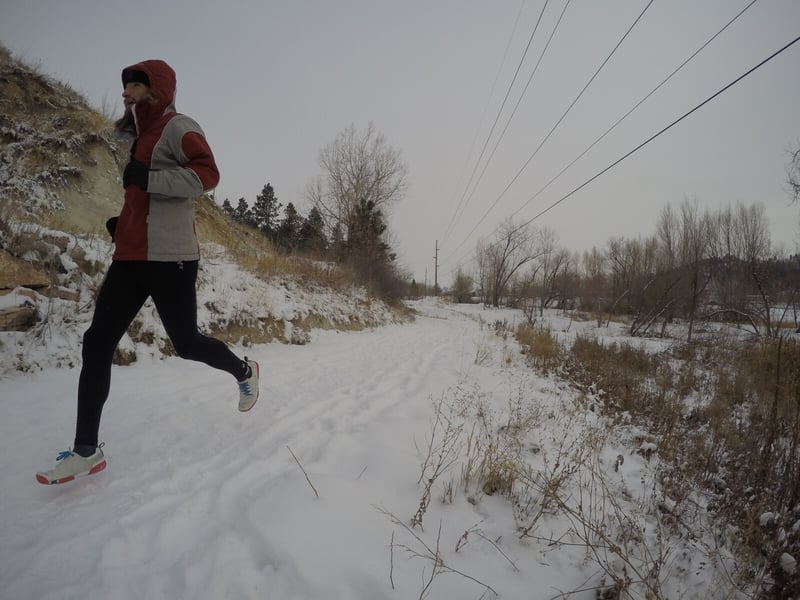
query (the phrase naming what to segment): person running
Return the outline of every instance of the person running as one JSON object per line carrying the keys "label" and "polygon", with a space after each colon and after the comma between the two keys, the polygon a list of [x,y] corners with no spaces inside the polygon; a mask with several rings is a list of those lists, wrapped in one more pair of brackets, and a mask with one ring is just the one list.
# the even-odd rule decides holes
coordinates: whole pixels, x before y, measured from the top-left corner
{"label": "person running", "polygon": [[82,364],[78,387],[76,432],[73,449],[59,454],[55,468],[35,474],[41,484],[59,484],[103,470],[107,464],[98,439],[102,409],[109,394],[113,354],[122,337],[148,297],[152,298],[165,329],[178,355],[230,373],[239,382],[239,411],[250,411],[258,399],[259,367],[258,362],[238,358],[223,342],[200,333],[197,324],[196,282],[198,272],[199,248],[194,225],[194,198],[218,185],[219,174],[212,152],[199,125],[192,119],[175,111],[176,76],[172,68],[162,60],[146,60],[123,69],[122,78],[125,113],[115,125],[118,131],[135,135],[123,176],[124,202],[121,214],[106,223],[115,246],[111,264],[99,291],[91,324],[83,337]]}

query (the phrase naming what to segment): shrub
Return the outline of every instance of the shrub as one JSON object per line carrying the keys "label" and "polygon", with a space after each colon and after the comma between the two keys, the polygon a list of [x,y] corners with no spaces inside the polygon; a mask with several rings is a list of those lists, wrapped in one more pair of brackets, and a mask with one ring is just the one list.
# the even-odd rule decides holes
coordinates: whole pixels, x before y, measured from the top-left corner
{"label": "shrub", "polygon": [[516,331],[516,338],[529,360],[531,366],[546,373],[558,367],[563,362],[563,348],[550,329],[542,326],[531,326],[527,324],[520,324]]}

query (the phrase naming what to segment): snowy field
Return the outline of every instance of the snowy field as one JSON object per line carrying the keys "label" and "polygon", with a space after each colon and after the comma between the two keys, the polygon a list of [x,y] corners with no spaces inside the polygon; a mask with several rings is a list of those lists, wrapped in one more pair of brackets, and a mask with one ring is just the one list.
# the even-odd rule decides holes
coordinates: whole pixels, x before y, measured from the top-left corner
{"label": "snowy field", "polygon": [[[606,428],[594,412],[576,403],[576,392],[557,379],[541,377],[526,367],[513,339],[499,336],[488,325],[498,319],[518,322],[521,313],[422,301],[415,304],[421,315],[412,323],[350,333],[313,332],[311,344],[296,346],[273,343],[247,348],[247,355],[261,364],[261,398],[250,414],[236,411],[237,388],[226,374],[176,358],[150,357],[127,367],[113,367],[111,394],[100,431],[109,468],[99,474],[59,486],[41,486],[33,476],[72,443],[78,370],[52,369],[0,379],[2,452],[0,456],[0,596],[3,600],[124,599],[456,599],[501,598],[539,600],[563,598],[594,599],[604,574],[593,553],[578,541],[575,519],[546,509],[529,536],[519,537],[519,513],[502,497],[460,488],[458,460],[436,484],[421,527],[409,528],[424,489],[419,481],[438,402],[478,398],[495,424],[507,422],[510,407],[524,405],[537,415],[538,428],[526,440],[533,468],[552,469],[560,450]],[[641,531],[642,546],[664,558],[658,578],[665,597],[687,600],[727,597],[702,535],[664,540],[656,519],[661,498],[654,480],[655,461],[646,462],[621,436],[609,436],[594,462]],[[455,491],[446,502],[445,482],[455,481]],[[612,566],[625,567],[601,550]],[[438,551],[440,563],[425,554]],[[578,486],[564,496],[578,497]]]}

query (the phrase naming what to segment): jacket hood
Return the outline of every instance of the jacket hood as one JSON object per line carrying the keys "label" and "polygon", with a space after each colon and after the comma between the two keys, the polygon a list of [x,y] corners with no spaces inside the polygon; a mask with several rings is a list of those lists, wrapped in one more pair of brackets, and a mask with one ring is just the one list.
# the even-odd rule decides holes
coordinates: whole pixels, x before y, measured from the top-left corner
{"label": "jacket hood", "polygon": [[161,60],[146,60],[126,67],[122,72],[123,86],[126,79],[125,73],[128,71],[140,71],[146,74],[150,82],[150,89],[152,94],[156,101],[157,112],[162,113],[171,107],[174,111],[174,106],[176,91],[176,76],[174,70],[165,62]]}

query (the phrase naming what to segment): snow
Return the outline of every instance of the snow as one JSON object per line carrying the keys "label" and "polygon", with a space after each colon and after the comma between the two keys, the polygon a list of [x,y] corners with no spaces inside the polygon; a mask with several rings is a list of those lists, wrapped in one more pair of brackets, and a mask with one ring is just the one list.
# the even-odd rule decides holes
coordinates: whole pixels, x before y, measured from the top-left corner
{"label": "snow", "polygon": [[782,569],[788,574],[791,575],[796,571],[796,559],[788,553],[783,553],[781,556],[780,561]]}
{"label": "snow", "polygon": [[[662,555],[658,580],[665,598],[704,599],[727,597],[723,562],[730,559],[698,530],[689,536],[667,535],[662,506],[678,509],[657,490],[657,453],[647,461],[624,434],[609,434],[606,422],[567,383],[531,371],[511,336],[498,335],[494,322],[519,323],[521,312],[452,305],[428,298],[415,304],[420,314],[414,321],[356,332],[312,331],[308,345],[269,343],[234,349],[261,363],[261,399],[249,414],[236,411],[237,389],[227,375],[193,362],[146,353],[130,366],[116,367],[101,429],[108,466],[102,473],[60,486],[42,487],[33,477],[73,440],[78,369],[57,369],[40,356],[37,370],[0,379],[4,449],[0,462],[0,597],[12,599],[138,599],[495,598],[594,598],[598,587],[614,583],[606,571],[636,579],[630,568],[653,567],[652,555]],[[463,443],[445,473],[436,479],[419,528],[410,526],[425,492],[422,466],[430,443],[439,441],[442,428],[434,429],[437,409],[463,436],[483,429],[505,450],[530,465],[533,480],[564,478],[560,505],[531,490],[517,490],[527,507],[459,482],[468,458]],[[627,527],[604,517],[606,532],[580,526],[577,498],[587,514],[626,514]],[[216,280],[218,302],[243,287],[230,275]],[[553,317],[551,321],[564,336],[595,327]],[[533,425],[515,445],[504,424],[526,420]],[[304,301],[287,292],[278,311],[303,311]],[[75,328],[60,347],[79,363]],[[622,545],[632,555],[627,565],[602,539]],[[632,598],[645,598],[644,586],[631,585]],[[595,453],[586,440],[601,440]],[[594,551],[581,541],[594,540]]]}

